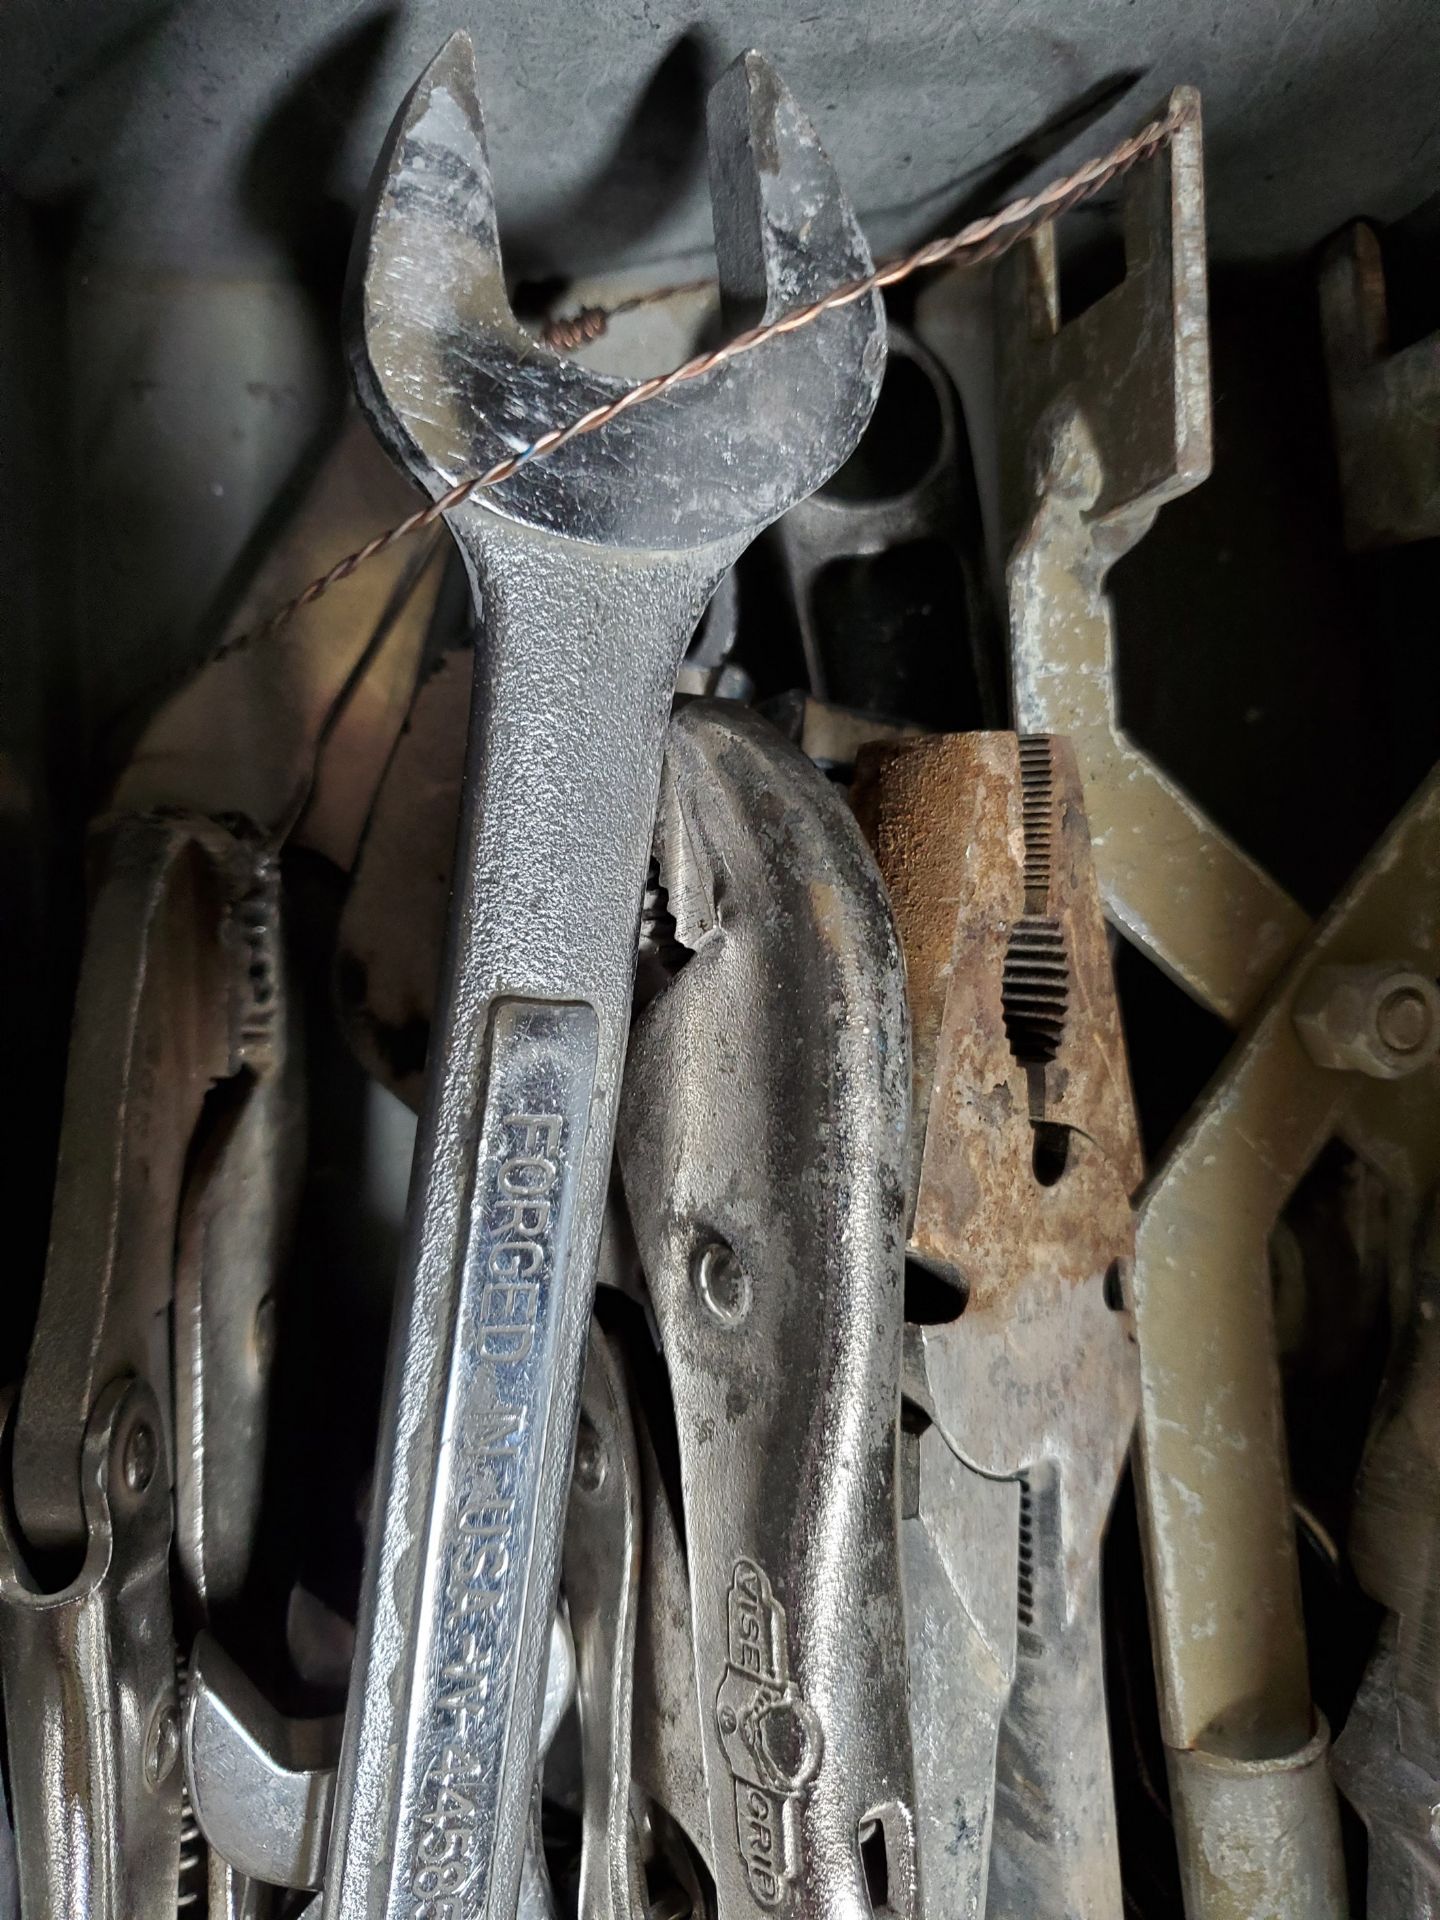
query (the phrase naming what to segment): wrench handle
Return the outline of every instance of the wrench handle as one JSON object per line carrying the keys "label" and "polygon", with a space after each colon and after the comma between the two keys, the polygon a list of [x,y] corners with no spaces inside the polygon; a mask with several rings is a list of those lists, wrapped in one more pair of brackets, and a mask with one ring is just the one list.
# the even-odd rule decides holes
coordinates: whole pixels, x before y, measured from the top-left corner
{"label": "wrench handle", "polygon": [[[591,1006],[509,998],[491,1006],[473,1180],[462,1232],[452,1325],[430,1330],[447,1354],[433,1468],[423,1507],[422,1574],[415,1610],[400,1626],[414,1638],[399,1671],[409,1688],[404,1700],[376,1700],[374,1684],[356,1706],[358,1761],[377,1749],[358,1737],[358,1722],[389,1709],[403,1756],[387,1809],[391,1844],[376,1849],[356,1811],[376,1784],[351,1769],[349,1818],[337,1821],[326,1912],[410,1920],[466,1920],[509,1905],[520,1862],[509,1858],[508,1836],[526,1831],[542,1661],[557,1572],[559,1529],[548,1523],[557,1485],[563,1505],[569,1459],[557,1470],[553,1449],[570,1447],[586,1323],[571,1296],[589,1277],[573,1229],[597,1069],[599,1022]],[[388,1622],[367,1621],[370,1644],[385,1641]]]}
{"label": "wrench handle", "polygon": [[628,1031],[638,920],[676,670],[697,618],[736,547],[623,558],[511,525],[474,507],[451,519],[483,607],[450,926],[377,1457],[375,1502],[325,1888],[324,1920],[513,1920],[523,1861],[537,1734],[615,1113]]}

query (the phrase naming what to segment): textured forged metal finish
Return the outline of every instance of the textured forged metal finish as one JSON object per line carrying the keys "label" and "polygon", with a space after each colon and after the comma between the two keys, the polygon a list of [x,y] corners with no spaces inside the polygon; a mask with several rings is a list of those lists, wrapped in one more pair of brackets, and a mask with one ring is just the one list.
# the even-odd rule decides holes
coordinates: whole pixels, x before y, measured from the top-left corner
{"label": "textured forged metal finish", "polygon": [[[1143,1376],[1137,1462],[1162,1718],[1177,1808],[1188,1911],[1221,1920],[1250,1913],[1258,1884],[1285,1919],[1344,1912],[1333,1790],[1311,1707],[1285,1451],[1268,1260],[1269,1240],[1281,1209],[1322,1146],[1338,1134],[1382,1176],[1395,1204],[1412,1208],[1440,1175],[1440,1065],[1394,1082],[1315,1065],[1294,1025],[1294,1005],[1315,965],[1385,963],[1434,976],[1440,971],[1440,772],[1432,774],[1326,915],[1238,1043],[1149,1188],[1142,1209],[1133,1288]],[[1291,1807],[1306,1796],[1307,1873],[1272,1846],[1277,1791]],[[1228,1769],[1232,1777],[1220,1794],[1215,1776]]]}
{"label": "textured forged metal finish", "polygon": [[200,1129],[187,1171],[176,1227],[170,1326],[174,1371],[176,1562],[189,1618],[225,1620],[226,1609],[242,1604],[254,1553],[265,1473],[269,1393],[280,1301],[305,1167],[305,1095],[303,1054],[287,973],[279,858],[267,850],[237,842],[234,850],[232,890],[220,936],[230,973],[229,1000],[236,1027],[232,1078],[220,1119]]}
{"label": "textured forged metal finish", "polygon": [[[468,650],[446,652],[422,683],[377,789],[341,915],[335,971],[337,1005],[350,1043],[368,1073],[415,1110],[420,1104],[452,883],[473,673],[473,654]],[[794,692],[767,702],[762,710],[806,755],[827,770],[849,770],[861,743],[913,731]]]}
{"label": "textured forged metal finish", "polygon": [[581,1402],[581,1419],[564,1546],[564,1579],[576,1659],[583,1788],[578,1920],[643,1920],[645,1906],[632,1839],[630,1808],[635,1639],[641,1551],[640,1471],[623,1366],[615,1346],[592,1324]]}
{"label": "textured forged metal finish", "polygon": [[[956,1287],[954,1317],[906,1329],[905,1392],[930,1421],[907,1459],[906,1562],[912,1581],[911,1691],[921,1798],[922,1872],[930,1899],[962,1914],[1107,1916],[1119,1911],[1119,1872],[1104,1695],[1099,1598],[1099,1546],[1130,1441],[1139,1388],[1130,1318],[1112,1277],[1134,1250],[1130,1195],[1142,1177],[1139,1145],[1103,921],[1073,754],[1063,741],[983,733],[918,739],[862,751],[854,799],[890,890],[906,959],[914,1037],[911,1255]],[[985,1845],[994,1802],[987,1905]]]}
{"label": "textured forged metal finish", "polygon": [[634,1779],[651,1802],[661,1807],[713,1874],[711,1830],[702,1744],[689,1578],[672,1491],[660,1469],[652,1436],[637,1413],[637,1447],[641,1468],[643,1556],[635,1655],[635,1695],[632,1720]]}
{"label": "textured forged metal finish", "polygon": [[[52,1675],[30,1674],[8,1720],[13,1770],[28,1774],[21,1792],[34,1836],[78,1820],[91,1838],[82,1846],[20,1837],[31,1911],[110,1912],[86,1901],[118,1899],[117,1916],[173,1910],[180,1810],[172,1792],[129,1800],[157,1733],[126,1706],[97,1746],[89,1739],[57,1775],[37,1776],[37,1702],[58,1713],[72,1661],[88,1662],[85,1685],[134,1689],[121,1664],[131,1656],[150,1661],[159,1642],[174,1686],[168,1565],[173,1457],[176,1571],[189,1609],[200,1616],[237,1598],[248,1571],[262,1487],[273,1312],[298,1190],[299,1062],[290,1045],[276,865],[264,850],[208,821],[174,815],[123,819],[101,830],[95,850],[98,876],[74,1016],[51,1238],[39,1317],[14,1424],[14,1509],[27,1546],[87,1547],[81,1583],[59,1596],[24,1596],[28,1575],[16,1571],[0,1597],[5,1633],[28,1634],[28,1658],[60,1663]],[[154,1559],[131,1567],[139,1525],[127,1494],[108,1516],[93,1507],[94,1430],[113,1383],[134,1377],[146,1396],[150,1478],[163,1481],[163,1534]],[[115,1587],[146,1614],[140,1628],[116,1610]],[[50,1638],[35,1637],[30,1615],[53,1605]],[[75,1779],[88,1800],[74,1804]]]}
{"label": "textured forged metal finish", "polygon": [[1408,1311],[1394,1348],[1363,1461],[1349,1543],[1358,1579],[1388,1615],[1359,1696],[1335,1745],[1335,1770],[1341,1789],[1363,1817],[1369,1833],[1368,1920],[1435,1920],[1440,1914],[1440,1825],[1432,1811],[1440,1804],[1440,1637],[1435,1570],[1440,1551],[1440,1206],[1440,1195],[1425,1195],[1414,1258],[1398,1297],[1408,1296]]}
{"label": "textured forged metal finish", "polygon": [[84,1560],[72,1582],[57,1591],[38,1591],[7,1512],[0,1513],[0,1653],[23,1920],[172,1920],[175,1911],[180,1835],[179,1715],[169,1589],[170,1478],[156,1398],[144,1382],[120,1379],[102,1388],[84,1438],[75,1481],[87,1519]]}
{"label": "textured forged metal finish", "polygon": [[[1397,1680],[1394,1621],[1384,1627],[1333,1751],[1333,1769],[1340,1789],[1365,1822],[1368,1838],[1365,1920],[1440,1920],[1440,1835],[1432,1809],[1440,1805],[1440,1775],[1410,1754],[1398,1734],[1403,1708],[1416,1703],[1401,1693]],[[1422,1518],[1416,1510],[1406,1510],[1405,1523],[1415,1526]]]}
{"label": "textured forged metal finish", "polygon": [[1126,274],[1122,282],[1076,318],[1062,325],[1055,234],[1049,227],[1025,242],[997,271],[997,328],[1003,507],[1011,548],[1008,566],[1012,692],[1019,731],[1066,733],[1079,758],[1100,883],[1110,919],[1196,999],[1234,1024],[1242,1021],[1306,931],[1302,911],[1123,733],[1119,718],[1113,613],[1104,587],[1109,570],[1148,530],[1159,508],[1204,480],[1212,464],[1199,101],[1184,88],[1174,98],[1192,112],[1174,140],[1128,175],[1123,187]]}
{"label": "textured forged metal finish", "polygon": [[[448,515],[483,609],[447,966],[388,1380],[373,1524],[324,1899],[326,1920],[398,1920],[427,1899],[496,1919],[514,1906],[528,1818],[545,1633],[559,1572],[560,1539],[633,976],[638,917],[672,689],[683,650],[719,578],[759,527],[823,480],[854,450],[883,375],[883,314],[870,300],[807,335],[769,371],[739,366],[531,471],[501,498],[474,501]],[[523,342],[504,297],[491,186],[469,42],[457,36],[441,51],[401,112],[381,165],[354,276],[354,350],[361,396],[381,437],[433,496],[610,384]],[[730,294],[778,309],[867,267],[865,243],[815,138],[764,61],[747,54],[718,87],[710,135],[719,264]]]}
{"label": "textured forged metal finish", "polygon": [[618,1140],[625,1192],[655,1306],[676,1408],[711,1859],[721,1920],[762,1913],[861,1920],[871,1912],[860,1838],[872,1822],[882,1835],[892,1913],[916,1915],[912,1763],[903,1685],[904,1643],[895,1519],[908,1071],[902,964],[881,879],[842,798],[806,759],[746,710],[700,702],[680,710],[671,728],[657,842],[679,942],[696,950],[636,1022]]}
{"label": "textured forged metal finish", "polygon": [[1359,552],[1440,536],[1440,335],[1434,334],[1391,352],[1385,275],[1378,236],[1370,226],[1360,221],[1334,237],[1325,251],[1320,268],[1320,313],[1347,546]]}
{"label": "textured forged metal finish", "polygon": [[[156,815],[121,820],[101,829],[95,851],[98,876],[73,1024],[51,1240],[37,1328],[16,1414],[13,1507],[26,1544],[6,1548],[17,1559],[37,1546],[87,1547],[81,1581],[58,1596],[25,1595],[29,1575],[13,1569],[0,1600],[5,1633],[33,1660],[59,1663],[48,1677],[35,1670],[16,1693],[8,1729],[29,1831],[20,1838],[29,1911],[142,1914],[173,1910],[181,1823],[176,1795],[135,1789],[158,1741],[178,1747],[178,1730],[136,1723],[125,1660],[163,1658],[174,1686],[168,1566],[173,1458],[176,1573],[188,1608],[200,1616],[235,1599],[248,1572],[263,1481],[272,1317],[298,1190],[299,1062],[290,1045],[279,919],[278,869],[264,850],[204,819]],[[163,1530],[154,1554],[132,1566],[140,1524],[127,1491],[108,1514],[93,1507],[93,1432],[115,1383],[131,1378],[145,1397],[149,1479],[163,1480]],[[84,1664],[88,1711],[99,1712],[105,1684],[120,1689],[123,1710],[96,1740],[69,1733],[61,1772],[45,1772],[34,1713],[59,1713],[73,1663]],[[146,1614],[141,1628],[122,1615],[116,1591]],[[31,1614],[48,1608],[49,1637],[35,1635]],[[84,1844],[53,1836],[84,1826]]]}

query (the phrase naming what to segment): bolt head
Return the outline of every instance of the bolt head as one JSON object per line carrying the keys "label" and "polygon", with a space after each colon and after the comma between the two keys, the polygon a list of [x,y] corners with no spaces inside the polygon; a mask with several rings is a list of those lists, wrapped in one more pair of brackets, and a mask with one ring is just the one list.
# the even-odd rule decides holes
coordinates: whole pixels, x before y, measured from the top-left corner
{"label": "bolt head", "polygon": [[1376,1022],[1382,1041],[1395,1052],[1409,1055],[1419,1050],[1426,1044],[1432,1025],[1431,1010],[1423,993],[1410,984],[1394,988],[1385,996],[1377,1010]]}
{"label": "bolt head", "polygon": [[1318,966],[1303,983],[1294,1003],[1293,1018],[1300,1039],[1317,1065],[1332,1070],[1355,1071],[1380,1079],[1400,1079],[1423,1068],[1440,1053],[1440,987],[1423,973],[1393,965],[1349,965]]}

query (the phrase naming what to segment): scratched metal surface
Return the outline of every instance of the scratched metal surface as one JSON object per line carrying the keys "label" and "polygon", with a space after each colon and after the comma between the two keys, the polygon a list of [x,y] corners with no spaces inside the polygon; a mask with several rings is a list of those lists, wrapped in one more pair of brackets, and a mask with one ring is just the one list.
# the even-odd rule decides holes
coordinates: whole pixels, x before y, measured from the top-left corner
{"label": "scratched metal surface", "polygon": [[[636,1022],[618,1135],[618,1158],[675,1397],[713,1867],[722,1915],[858,1920],[871,1913],[859,1836],[867,1819],[883,1829],[894,1920],[915,1920],[914,1794],[908,1725],[898,1707],[905,1654],[894,1516],[903,1265],[904,1149],[910,1089],[902,962],[879,873],[843,800],[800,753],[744,709],[696,701],[670,727],[660,861],[680,933],[697,950]],[[721,1244],[746,1276],[734,1311],[716,1311],[704,1290],[704,1254]]]}

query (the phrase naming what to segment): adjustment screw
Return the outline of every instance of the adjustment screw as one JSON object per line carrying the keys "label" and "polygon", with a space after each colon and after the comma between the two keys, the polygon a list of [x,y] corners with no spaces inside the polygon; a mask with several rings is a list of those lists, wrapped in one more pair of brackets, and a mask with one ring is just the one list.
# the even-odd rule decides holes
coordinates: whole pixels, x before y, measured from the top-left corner
{"label": "adjustment screw", "polygon": [[750,1312],[753,1290],[751,1279],[728,1244],[717,1240],[707,1245],[701,1253],[695,1267],[695,1285],[701,1301],[717,1323],[726,1328],[735,1328],[742,1324]]}

